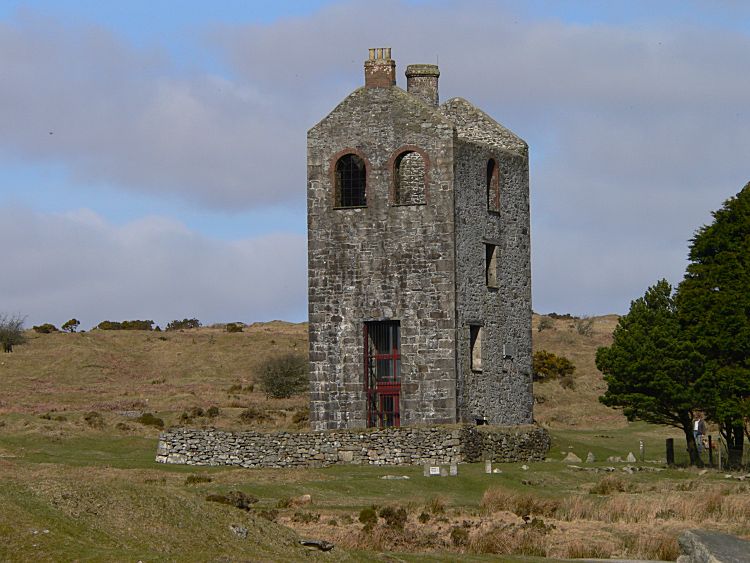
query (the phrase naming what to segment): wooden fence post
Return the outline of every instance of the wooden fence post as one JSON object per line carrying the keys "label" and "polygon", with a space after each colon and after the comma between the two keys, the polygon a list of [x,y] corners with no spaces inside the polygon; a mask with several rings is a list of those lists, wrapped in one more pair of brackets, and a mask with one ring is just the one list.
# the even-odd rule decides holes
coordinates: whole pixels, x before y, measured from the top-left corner
{"label": "wooden fence post", "polygon": [[675,465],[674,454],[674,438],[666,438],[666,457],[667,465],[671,467]]}

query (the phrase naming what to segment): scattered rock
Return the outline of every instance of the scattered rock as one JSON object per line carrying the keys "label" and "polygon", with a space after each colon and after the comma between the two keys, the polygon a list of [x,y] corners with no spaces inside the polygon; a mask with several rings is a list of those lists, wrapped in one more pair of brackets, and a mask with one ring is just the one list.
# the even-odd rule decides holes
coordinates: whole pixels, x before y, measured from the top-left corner
{"label": "scattered rock", "polygon": [[701,530],[689,530],[684,532],[679,536],[678,541],[683,554],[678,558],[678,563],[728,562],[749,562],[748,554],[750,550],[750,542],[726,534]]}
{"label": "scattered rock", "polygon": [[242,539],[247,539],[248,534],[248,530],[246,527],[236,524],[231,524],[229,527],[233,533]]}
{"label": "scattered rock", "polygon": [[626,466],[622,468],[623,471],[629,474],[633,474],[634,472],[634,468],[630,466]]}
{"label": "scattered rock", "polygon": [[380,479],[385,480],[407,480],[411,478],[409,476],[401,475],[385,475],[380,477]]}
{"label": "scattered rock", "polygon": [[633,453],[631,452],[630,451],[626,459],[626,461],[629,463],[635,463],[637,460]]}
{"label": "scattered rock", "polygon": [[707,468],[702,470],[697,473],[701,476],[707,474],[708,472]]}
{"label": "scattered rock", "polygon": [[572,452],[569,452],[563,460],[563,462],[568,463],[578,463],[582,462],[581,458],[576,455]]}
{"label": "scattered rock", "polygon": [[527,471],[529,468],[530,467],[524,464],[521,467],[522,470]]}
{"label": "scattered rock", "polygon": [[593,463],[597,460],[592,452],[588,452],[586,460],[586,463]]}
{"label": "scattered rock", "polygon": [[303,539],[298,542],[303,546],[308,547],[316,548],[322,551],[326,552],[331,550],[336,546],[332,543],[328,542],[324,540],[319,540]]}
{"label": "scattered rock", "polygon": [[503,473],[502,472],[502,470],[501,470],[497,468],[496,468],[492,470],[492,473],[497,474]]}
{"label": "scattered rock", "polygon": [[623,461],[621,457],[619,456],[611,456],[607,458],[607,461],[611,463],[620,463]]}

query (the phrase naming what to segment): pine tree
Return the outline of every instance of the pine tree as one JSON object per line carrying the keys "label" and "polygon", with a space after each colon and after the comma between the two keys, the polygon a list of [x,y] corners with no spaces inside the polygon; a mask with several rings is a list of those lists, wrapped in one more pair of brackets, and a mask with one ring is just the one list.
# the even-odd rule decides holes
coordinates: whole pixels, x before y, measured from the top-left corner
{"label": "pine tree", "polygon": [[750,183],[740,193],[726,201],[721,209],[713,213],[714,221],[698,230],[691,242],[687,272],[683,282],[679,285],[676,298],[681,322],[705,360],[705,371],[696,384],[699,399],[709,419],[718,423],[729,448],[730,465],[738,466],[742,458],[744,424],[750,417]]}

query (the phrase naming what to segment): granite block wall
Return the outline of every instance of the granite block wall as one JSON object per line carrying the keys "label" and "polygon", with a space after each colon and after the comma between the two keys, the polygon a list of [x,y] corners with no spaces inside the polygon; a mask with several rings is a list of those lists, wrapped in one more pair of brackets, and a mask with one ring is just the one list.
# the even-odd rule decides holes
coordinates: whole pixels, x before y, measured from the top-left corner
{"label": "granite block wall", "polygon": [[323,432],[231,432],[208,429],[173,428],[161,434],[157,450],[156,461],[162,463],[212,466],[267,467],[310,467],[343,464],[366,465],[411,465],[477,462],[486,459],[501,462],[543,460],[550,446],[549,434],[543,429],[533,425],[506,427],[476,426],[461,426],[397,428],[361,431],[343,430]]}

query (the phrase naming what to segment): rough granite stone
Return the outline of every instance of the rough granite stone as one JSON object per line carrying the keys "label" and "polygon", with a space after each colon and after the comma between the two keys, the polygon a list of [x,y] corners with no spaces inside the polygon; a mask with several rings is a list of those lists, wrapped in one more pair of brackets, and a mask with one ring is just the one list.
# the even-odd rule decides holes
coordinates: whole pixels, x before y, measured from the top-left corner
{"label": "rough granite stone", "polygon": [[[411,65],[407,92],[394,85],[389,48],[372,52],[365,65],[367,85],[354,91],[307,133],[310,413],[312,430],[350,429],[367,427],[363,329],[367,321],[400,321],[400,425],[407,426],[470,422],[477,418],[494,425],[528,424],[532,422],[530,239],[528,147],[525,142],[464,99],[454,98],[439,106],[438,93],[439,70],[433,65]],[[353,207],[336,206],[336,161],[348,153],[364,160],[366,181],[365,205]],[[416,153],[410,164],[422,162],[425,170],[410,169],[404,182],[410,186],[407,194],[398,193],[395,169],[404,153]],[[499,206],[493,209],[488,200],[488,163],[493,159],[498,169]],[[471,331],[481,331],[481,369],[471,362]],[[487,283],[488,246],[495,248],[495,288]],[[414,177],[425,184],[415,188]]]}

